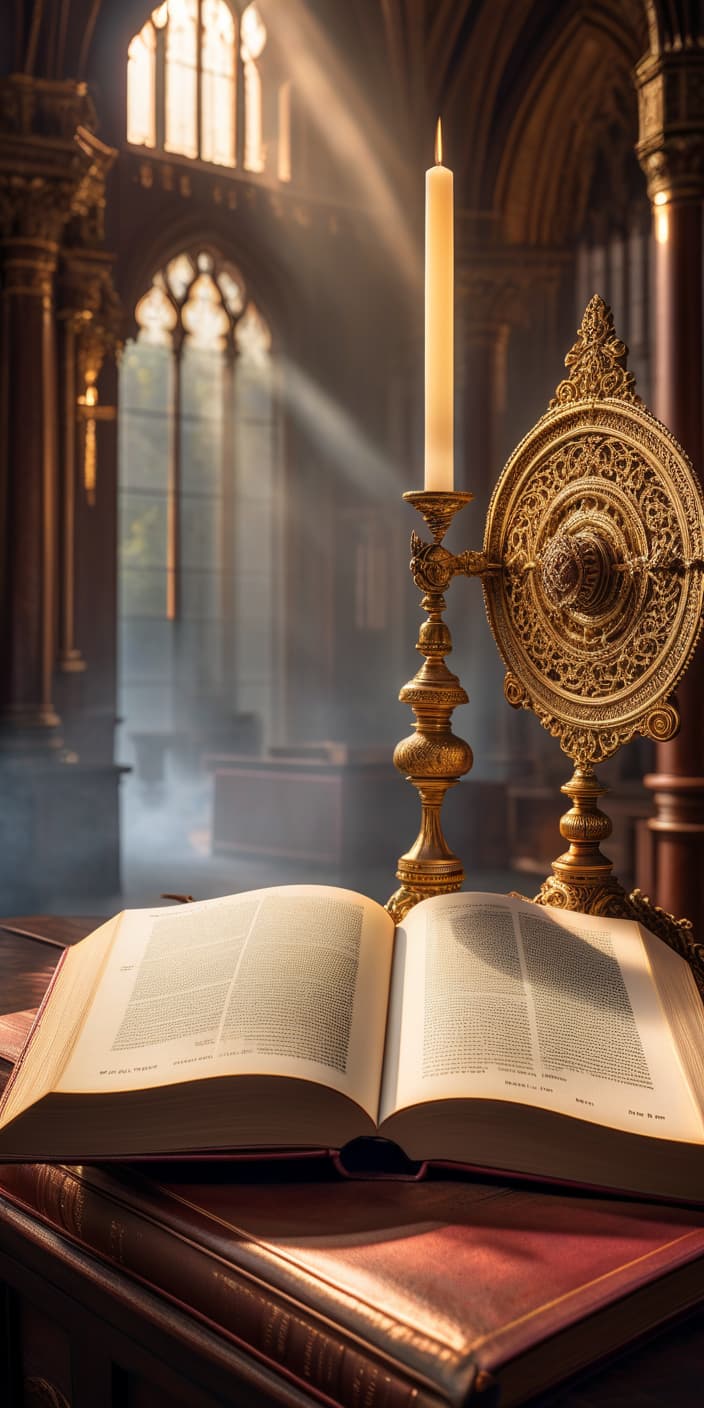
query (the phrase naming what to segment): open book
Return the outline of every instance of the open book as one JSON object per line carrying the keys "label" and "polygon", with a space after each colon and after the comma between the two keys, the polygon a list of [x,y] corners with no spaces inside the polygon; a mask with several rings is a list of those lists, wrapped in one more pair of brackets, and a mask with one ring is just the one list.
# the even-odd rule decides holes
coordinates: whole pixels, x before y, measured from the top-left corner
{"label": "open book", "polygon": [[451,1161],[637,1192],[697,1200],[704,1198],[704,1010],[687,963],[635,923],[554,911],[492,894],[453,894],[421,902],[397,930],[383,908],[357,894],[331,887],[286,886],[178,907],[125,912],[66,952],[0,1105],[0,1159],[70,1160],[283,1148],[340,1148],[356,1136],[380,1134],[398,1143],[413,1159]]}

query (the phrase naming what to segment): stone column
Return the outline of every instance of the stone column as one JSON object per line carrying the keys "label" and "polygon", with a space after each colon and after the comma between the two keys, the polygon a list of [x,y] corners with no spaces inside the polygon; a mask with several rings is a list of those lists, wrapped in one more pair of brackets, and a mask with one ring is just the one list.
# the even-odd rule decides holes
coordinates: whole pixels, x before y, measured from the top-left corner
{"label": "stone column", "polygon": [[56,360],[53,291],[61,216],[53,201],[54,193],[21,178],[10,187],[4,181],[4,237],[2,241],[2,446],[0,464],[0,494],[3,508],[2,585],[3,612],[0,622],[0,738],[4,738],[8,724],[15,735],[43,743],[56,744],[58,719],[52,704],[52,679],[54,655],[54,618],[56,498]]}
{"label": "stone column", "polygon": [[65,674],[80,673],[86,668],[76,631],[76,533],[78,502],[81,496],[90,507],[95,507],[97,483],[97,430],[99,423],[115,420],[116,406],[101,396],[101,376],[106,356],[115,354],[119,345],[120,309],[112,284],[112,256],[101,250],[72,244],[62,250],[57,298],[59,339],[58,372],[59,394],[59,554],[58,669]]}
{"label": "stone column", "polygon": [[[112,480],[116,430],[115,356],[120,332],[120,310],[112,285],[112,256],[84,241],[86,221],[74,218],[67,229],[57,276],[58,384],[58,532],[56,696],[68,758],[74,763],[112,760],[115,716],[114,690],[107,685],[114,681],[115,625],[114,592],[106,599],[104,580],[115,554],[114,536],[106,532],[106,517],[114,524],[114,490]],[[91,583],[90,618],[100,620],[99,635],[92,627],[86,639],[86,582]]]}
{"label": "stone column", "polygon": [[[646,176],[653,213],[655,239],[654,410],[682,444],[701,478],[704,468],[703,399],[704,335],[702,304],[702,221],[704,186],[704,49],[685,48],[648,56],[636,68],[640,123],[637,153]],[[700,647],[677,694],[683,723],[677,739],[657,747],[654,773],[643,779],[654,795],[655,814],[649,821],[652,843],[651,881],[656,902],[679,917],[690,917],[698,930],[704,920],[704,733],[701,716],[704,705],[704,653]]]}

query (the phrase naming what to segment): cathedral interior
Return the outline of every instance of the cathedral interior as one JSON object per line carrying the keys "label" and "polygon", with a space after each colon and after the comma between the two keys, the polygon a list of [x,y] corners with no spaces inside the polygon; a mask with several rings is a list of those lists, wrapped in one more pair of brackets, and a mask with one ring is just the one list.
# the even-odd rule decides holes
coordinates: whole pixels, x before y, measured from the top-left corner
{"label": "cathedral interior", "polygon": [[[455,184],[455,484],[475,497],[452,532],[454,547],[481,547],[488,504],[505,459],[548,406],[588,300],[597,292],[609,305],[640,395],[701,469],[703,380],[704,17],[698,0],[236,0],[17,0],[0,8],[0,889],[3,913],[108,913],[126,904],[152,904],[162,892],[210,895],[301,878],[353,885],[383,901],[391,891],[396,860],[417,831],[417,797],[392,766],[393,747],[413,723],[397,692],[414,671],[420,607],[407,567],[413,515],[400,496],[423,481],[423,191],[438,113]],[[474,750],[474,767],[446,799],[445,829],[474,889],[514,887],[533,895],[559,850],[566,758],[532,715],[510,709],[478,582],[455,583],[447,612],[455,641],[451,663],[471,697],[453,724]],[[674,914],[704,918],[704,669],[700,650],[677,694],[683,725],[675,741],[634,740],[603,768],[614,832],[607,848],[619,874]]]}

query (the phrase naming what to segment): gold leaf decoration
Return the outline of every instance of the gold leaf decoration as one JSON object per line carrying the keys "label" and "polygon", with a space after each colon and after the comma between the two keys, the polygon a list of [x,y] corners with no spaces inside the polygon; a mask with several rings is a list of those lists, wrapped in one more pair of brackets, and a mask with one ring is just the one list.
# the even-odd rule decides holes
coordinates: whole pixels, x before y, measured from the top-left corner
{"label": "gold leaf decoration", "polygon": [[679,717],[669,701],[693,654],[702,627],[704,530],[704,499],[685,452],[633,393],[633,379],[623,365],[627,351],[615,334],[611,314],[602,299],[594,297],[585,311],[578,342],[567,357],[572,376],[560,385],[551,406],[515,450],[498,481],[489,509],[484,544],[486,562],[503,564],[500,572],[482,577],[490,625],[508,671],[504,692],[510,704],[532,710],[574,763],[583,766],[601,762],[639,733],[662,742],[674,735]]}

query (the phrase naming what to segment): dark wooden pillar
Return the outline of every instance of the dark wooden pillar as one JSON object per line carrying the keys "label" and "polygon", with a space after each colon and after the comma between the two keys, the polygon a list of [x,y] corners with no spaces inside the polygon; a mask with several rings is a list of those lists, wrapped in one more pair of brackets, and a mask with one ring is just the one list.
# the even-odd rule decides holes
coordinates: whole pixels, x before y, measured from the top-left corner
{"label": "dark wooden pillar", "polygon": [[71,299],[65,300],[59,314],[59,378],[60,382],[59,417],[62,496],[59,533],[60,593],[58,620],[58,665],[61,672],[76,673],[85,670],[85,661],[76,642],[75,611],[76,506],[78,470],[78,431],[76,411],[78,396],[78,345],[84,318],[82,310],[74,307]]}
{"label": "dark wooden pillar", "polygon": [[58,388],[55,285],[60,243],[70,217],[95,205],[101,148],[84,125],[95,123],[94,110],[83,85],[14,75],[0,80],[0,249],[2,368],[0,427],[0,551],[3,607],[0,625],[0,747],[12,751],[53,749],[60,743],[52,686],[56,647],[58,563]]}
{"label": "dark wooden pillar", "polygon": [[[655,232],[654,410],[686,449],[701,479],[704,468],[703,374],[704,362],[702,203],[704,196],[704,49],[686,49],[644,58],[636,72],[640,109],[639,158],[647,178]],[[649,821],[652,843],[651,881],[656,902],[679,917],[690,917],[698,930],[704,921],[704,730],[701,723],[704,706],[704,655],[701,644],[677,695],[683,723],[677,739],[657,746],[654,772],[644,779],[654,796],[655,814]]]}
{"label": "dark wooden pillar", "polygon": [[[82,441],[78,412],[82,386],[96,386],[99,367],[86,351],[86,332],[97,334],[96,308],[79,294],[66,304],[63,283],[67,242],[101,244],[106,171],[115,154],[92,136],[96,113],[83,84],[18,75],[0,79],[0,633],[0,899],[5,913],[42,906],[79,885],[87,892],[117,887],[117,786],[110,747],[109,762],[100,769],[85,767],[62,739],[54,692],[78,660],[74,622],[79,593],[74,580],[76,532],[76,472]],[[59,328],[59,305],[70,314]]]}
{"label": "dark wooden pillar", "polygon": [[[121,330],[120,308],[112,284],[112,257],[96,244],[94,221],[78,218],[71,221],[62,250],[57,278],[59,494],[58,533],[56,698],[62,719],[62,729],[72,760],[112,762],[115,714],[115,591],[104,580],[115,568],[114,530],[116,423],[115,354]],[[86,651],[90,657],[90,669],[86,677]]]}
{"label": "dark wooden pillar", "polygon": [[0,454],[1,547],[3,608],[0,620],[0,746],[8,741],[34,746],[56,746],[60,741],[57,729],[59,721],[52,702],[54,646],[56,547],[56,351],[54,313],[54,278],[62,213],[45,182],[37,189],[29,179],[21,180],[11,193],[5,184],[5,234],[0,247],[2,266],[2,447]]}

